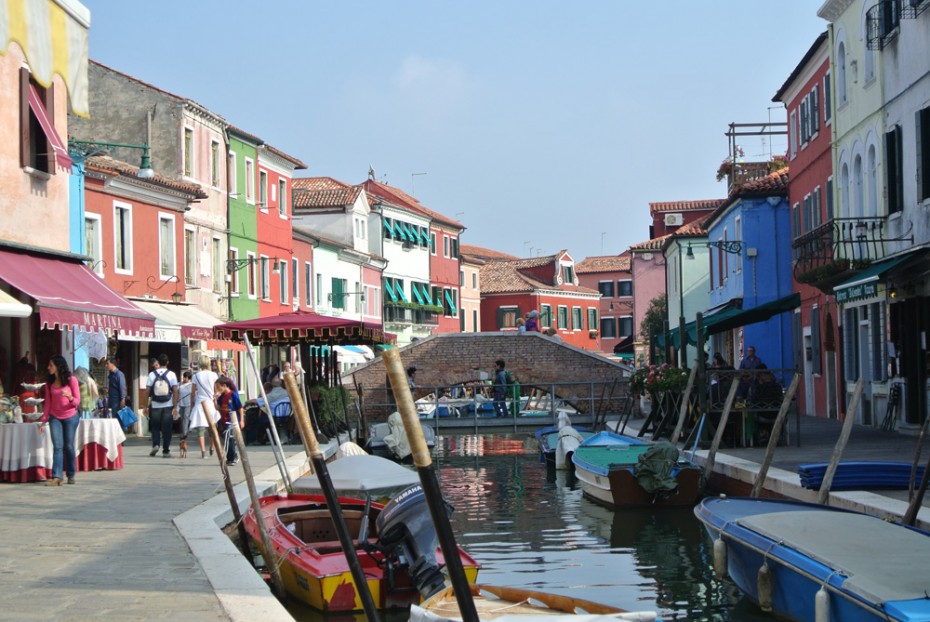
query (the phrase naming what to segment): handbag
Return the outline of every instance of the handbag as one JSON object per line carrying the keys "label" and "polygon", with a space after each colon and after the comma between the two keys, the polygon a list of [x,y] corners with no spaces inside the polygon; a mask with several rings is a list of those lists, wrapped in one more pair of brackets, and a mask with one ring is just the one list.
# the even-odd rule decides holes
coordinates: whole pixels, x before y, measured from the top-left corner
{"label": "handbag", "polygon": [[134,411],[129,406],[125,406],[117,412],[117,417],[120,421],[121,425],[124,430],[137,422],[138,418]]}

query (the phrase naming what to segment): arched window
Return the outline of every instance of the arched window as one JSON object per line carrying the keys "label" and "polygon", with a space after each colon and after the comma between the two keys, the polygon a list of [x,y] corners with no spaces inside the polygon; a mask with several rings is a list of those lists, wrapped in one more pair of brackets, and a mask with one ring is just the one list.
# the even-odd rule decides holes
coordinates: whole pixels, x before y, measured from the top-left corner
{"label": "arched window", "polygon": [[854,158],[853,165],[853,211],[852,216],[856,217],[860,217],[864,215],[863,175],[862,162],[861,156],[857,154]]}
{"label": "arched window", "polygon": [[878,216],[877,172],[877,166],[876,149],[874,145],[870,145],[868,149],[867,160],[867,172],[868,176],[867,183],[867,194],[868,198],[866,216]]}
{"label": "arched window", "polygon": [[840,182],[840,204],[838,212],[840,217],[850,217],[852,214],[850,203],[850,181],[849,168],[848,164],[844,162],[841,167]]}
{"label": "arched window", "polygon": [[845,104],[847,100],[847,83],[846,60],[846,51],[844,42],[839,42],[835,56],[836,62],[836,91],[837,89],[836,97],[838,105],[841,106]]}

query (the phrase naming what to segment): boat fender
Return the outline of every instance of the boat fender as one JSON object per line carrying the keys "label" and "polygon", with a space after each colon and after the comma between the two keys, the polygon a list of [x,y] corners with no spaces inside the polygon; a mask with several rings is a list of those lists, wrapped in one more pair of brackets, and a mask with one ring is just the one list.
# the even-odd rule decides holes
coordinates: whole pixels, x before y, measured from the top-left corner
{"label": "boat fender", "polygon": [[772,603],[772,595],[773,581],[770,569],[766,559],[759,570],[757,577],[757,590],[760,609],[765,612],[770,612],[773,610]]}
{"label": "boat fender", "polygon": [[720,535],[718,538],[714,540],[713,547],[713,565],[717,577],[722,579],[726,577],[728,573],[727,544]]}
{"label": "boat fender", "polygon": [[830,622],[830,595],[824,584],[818,591],[815,596],[815,611],[814,622]]}

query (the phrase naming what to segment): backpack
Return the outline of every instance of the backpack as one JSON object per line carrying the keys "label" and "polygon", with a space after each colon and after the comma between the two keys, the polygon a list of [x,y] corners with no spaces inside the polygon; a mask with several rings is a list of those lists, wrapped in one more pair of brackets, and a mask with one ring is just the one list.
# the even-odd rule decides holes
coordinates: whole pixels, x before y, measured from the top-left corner
{"label": "backpack", "polygon": [[513,374],[509,369],[505,373],[505,380],[508,387],[513,386],[516,382],[515,376]]}
{"label": "backpack", "polygon": [[166,377],[169,372],[167,370],[160,375],[156,371],[155,380],[151,388],[151,398],[153,402],[167,402],[171,400],[171,387]]}

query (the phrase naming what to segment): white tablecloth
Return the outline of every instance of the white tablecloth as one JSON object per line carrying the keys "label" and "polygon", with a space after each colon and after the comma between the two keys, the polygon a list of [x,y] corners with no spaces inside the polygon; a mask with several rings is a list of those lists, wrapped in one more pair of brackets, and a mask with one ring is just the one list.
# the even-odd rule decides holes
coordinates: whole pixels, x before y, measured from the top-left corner
{"label": "white tablecloth", "polygon": [[[0,424],[0,471],[19,471],[35,467],[52,469],[53,450],[50,432],[47,425],[44,432],[39,434],[39,423]],[[116,419],[86,419],[80,421],[75,437],[76,453],[79,455],[87,444],[96,443],[106,449],[108,459],[114,461],[118,458],[120,447],[126,438]]]}

